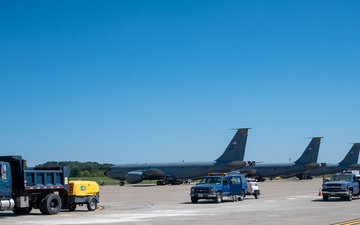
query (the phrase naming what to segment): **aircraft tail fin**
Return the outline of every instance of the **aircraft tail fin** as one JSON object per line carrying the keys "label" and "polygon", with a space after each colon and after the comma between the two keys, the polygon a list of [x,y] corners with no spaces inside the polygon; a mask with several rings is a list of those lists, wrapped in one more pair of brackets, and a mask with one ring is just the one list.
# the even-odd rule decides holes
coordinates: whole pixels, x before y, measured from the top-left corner
{"label": "aircraft tail fin", "polygon": [[224,152],[216,161],[230,162],[235,161],[242,161],[244,160],[245,148],[247,139],[247,135],[248,131],[251,128],[241,128],[243,129],[238,129],[236,133]]}
{"label": "aircraft tail fin", "polygon": [[346,165],[357,164],[359,156],[360,147],[360,143],[354,143],[352,147],[349,151],[345,157],[339,164],[342,165]]}
{"label": "aircraft tail fin", "polygon": [[319,151],[320,143],[322,137],[314,137],[309,144],[299,159],[294,162],[294,163],[299,164],[301,164],[316,163],[317,161]]}

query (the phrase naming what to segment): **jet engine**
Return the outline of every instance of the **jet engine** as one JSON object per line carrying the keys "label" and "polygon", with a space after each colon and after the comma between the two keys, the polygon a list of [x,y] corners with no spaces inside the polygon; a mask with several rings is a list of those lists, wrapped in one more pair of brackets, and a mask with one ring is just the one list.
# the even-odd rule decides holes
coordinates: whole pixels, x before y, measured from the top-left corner
{"label": "jet engine", "polygon": [[131,171],[133,172],[129,172],[126,176],[126,181],[131,184],[139,183],[139,182],[143,181],[144,177],[144,176],[143,172],[135,171]]}

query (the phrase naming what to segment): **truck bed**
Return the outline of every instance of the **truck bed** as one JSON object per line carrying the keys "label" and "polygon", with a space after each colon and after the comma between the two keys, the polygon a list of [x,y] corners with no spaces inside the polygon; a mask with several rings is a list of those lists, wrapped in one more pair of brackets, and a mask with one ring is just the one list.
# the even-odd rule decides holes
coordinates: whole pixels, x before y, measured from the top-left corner
{"label": "truck bed", "polygon": [[26,160],[23,160],[21,156],[0,156],[0,161],[8,162],[11,167],[12,183],[12,187],[15,192],[21,192],[25,190],[50,189],[65,189],[67,192],[69,188],[69,177],[70,171],[68,167],[34,167],[36,168],[26,166]]}
{"label": "truck bed", "polygon": [[66,167],[58,167],[54,168],[29,168],[24,170],[24,190],[45,189],[67,189],[68,191],[68,185],[69,169]]}

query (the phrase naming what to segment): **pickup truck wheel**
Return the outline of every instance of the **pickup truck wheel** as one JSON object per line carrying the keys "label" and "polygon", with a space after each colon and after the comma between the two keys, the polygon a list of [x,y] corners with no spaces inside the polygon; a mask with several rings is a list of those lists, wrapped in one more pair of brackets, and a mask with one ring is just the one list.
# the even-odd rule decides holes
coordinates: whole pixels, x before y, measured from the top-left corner
{"label": "pickup truck wheel", "polygon": [[213,200],[217,203],[221,203],[223,199],[222,196],[222,194],[218,192],[216,195],[215,199]]}
{"label": "pickup truck wheel", "polygon": [[348,201],[352,201],[353,196],[352,192],[353,194],[352,190],[349,190],[349,194],[347,198]]}
{"label": "pickup truck wheel", "polygon": [[14,208],[13,212],[18,215],[27,215],[32,211],[32,207],[28,207],[26,208]]}
{"label": "pickup truck wheel", "polygon": [[69,211],[75,211],[75,210],[77,206],[77,204],[73,202],[69,204]]}
{"label": "pickup truck wheel", "polygon": [[95,199],[91,199],[87,204],[87,207],[89,211],[95,211],[97,208],[97,203]]}
{"label": "pickup truck wheel", "polygon": [[328,201],[329,197],[328,195],[323,195],[323,199],[324,201]]}
{"label": "pickup truck wheel", "polygon": [[46,197],[41,200],[39,208],[42,213],[43,214],[47,215],[51,215],[58,214],[61,208],[61,203],[62,205],[61,199],[59,196],[53,193],[49,193],[51,194],[46,195]]}
{"label": "pickup truck wheel", "polygon": [[194,197],[191,197],[191,202],[193,203],[197,203],[198,202],[198,198]]}

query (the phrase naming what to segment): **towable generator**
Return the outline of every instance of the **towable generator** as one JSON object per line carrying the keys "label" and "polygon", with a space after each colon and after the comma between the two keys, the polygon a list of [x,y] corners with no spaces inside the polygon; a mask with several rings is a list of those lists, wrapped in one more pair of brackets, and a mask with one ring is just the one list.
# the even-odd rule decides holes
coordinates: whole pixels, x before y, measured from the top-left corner
{"label": "towable generator", "polygon": [[13,213],[25,215],[31,212],[33,208],[40,210],[42,214],[51,215],[56,214],[62,209],[68,209],[71,211],[75,210],[77,204],[87,204],[90,211],[95,210],[99,201],[99,187],[89,181],[84,185],[79,185],[82,190],[77,190],[75,183],[71,191],[72,182],[69,182],[69,176],[70,172],[68,167],[37,167],[33,168],[27,167],[26,162],[21,156],[0,156],[0,211],[7,210],[13,210]]}

